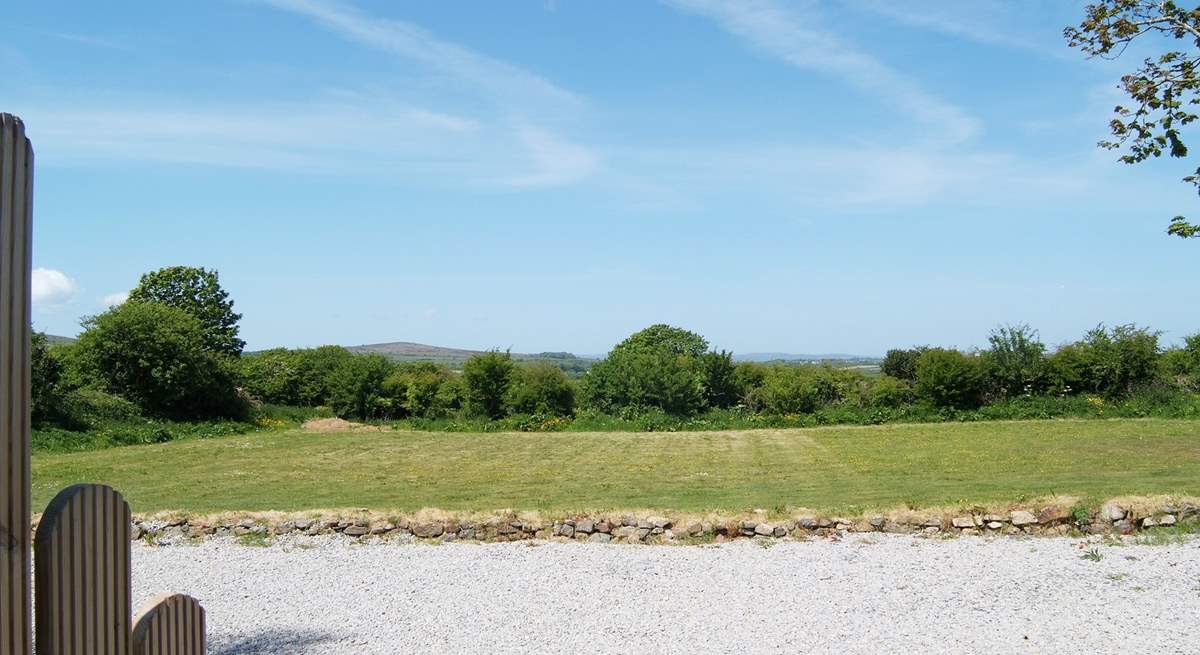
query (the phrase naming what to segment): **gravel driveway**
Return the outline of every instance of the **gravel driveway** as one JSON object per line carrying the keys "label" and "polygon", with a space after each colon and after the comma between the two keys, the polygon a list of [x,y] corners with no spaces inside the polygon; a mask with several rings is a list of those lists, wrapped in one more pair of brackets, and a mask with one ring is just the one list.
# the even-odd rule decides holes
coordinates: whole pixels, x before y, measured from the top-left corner
{"label": "gravel driveway", "polygon": [[[208,611],[210,652],[220,655],[249,653],[538,652],[614,653],[779,652],[1200,653],[1200,539],[1169,546],[1113,546],[1062,538],[925,539],[896,535],[851,535],[840,541],[784,542],[765,548],[748,541],[716,546],[623,546],[568,543],[451,544],[441,545],[356,544],[342,537],[309,538],[263,548],[215,538],[196,546],[134,546],[134,593],[137,603],[161,591],[182,591],[200,598]],[[1080,556],[1094,546],[1102,557],[1098,562]]]}

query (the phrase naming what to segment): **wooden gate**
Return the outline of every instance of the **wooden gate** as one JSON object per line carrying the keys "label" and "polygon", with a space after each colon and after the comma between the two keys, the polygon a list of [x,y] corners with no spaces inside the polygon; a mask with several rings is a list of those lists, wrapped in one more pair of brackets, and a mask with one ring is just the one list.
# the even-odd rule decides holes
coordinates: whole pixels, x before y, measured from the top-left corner
{"label": "wooden gate", "polygon": [[[118,491],[102,485],[80,484],[61,491],[45,510],[36,534],[36,642],[38,655],[201,655],[205,652],[204,611],[195,599],[180,595],[158,597],[144,607],[135,626],[131,617],[130,510]],[[30,416],[31,263],[33,150],[19,118],[0,112],[0,495],[0,655],[32,655],[34,643],[31,627]]]}

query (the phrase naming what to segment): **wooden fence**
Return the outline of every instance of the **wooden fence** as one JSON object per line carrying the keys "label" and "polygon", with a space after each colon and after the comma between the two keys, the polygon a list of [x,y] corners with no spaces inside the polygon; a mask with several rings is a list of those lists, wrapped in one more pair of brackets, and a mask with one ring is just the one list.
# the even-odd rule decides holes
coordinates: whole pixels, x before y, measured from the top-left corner
{"label": "wooden fence", "polygon": [[[61,491],[48,506],[31,543],[30,509],[30,399],[31,271],[33,150],[19,118],[0,112],[0,495],[0,655],[33,655],[32,610],[36,612],[36,643],[38,655],[202,655],[205,651],[204,611],[196,600],[182,595],[160,596],[146,604],[135,623],[131,616],[130,509],[118,491],[102,485],[78,484]],[[31,601],[31,552],[36,549],[36,608]]]}

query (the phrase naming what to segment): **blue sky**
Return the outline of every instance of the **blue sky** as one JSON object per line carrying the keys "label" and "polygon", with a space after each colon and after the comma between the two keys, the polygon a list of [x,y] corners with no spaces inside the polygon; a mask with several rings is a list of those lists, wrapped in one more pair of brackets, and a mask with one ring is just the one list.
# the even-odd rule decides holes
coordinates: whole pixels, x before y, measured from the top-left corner
{"label": "blue sky", "polygon": [[0,45],[0,108],[23,116],[38,155],[35,206],[35,328],[74,335],[81,316],[101,312],[147,270],[179,263],[217,268],[243,316],[242,331],[251,348],[406,340],[460,347],[600,353],[634,330],[659,321],[684,326],[733,351],[850,352],[870,354],[919,342],[973,348],[999,323],[1028,322],[1052,345],[1075,337],[1100,322],[1150,324],[1171,341],[1200,328],[1196,276],[1200,244],[1166,236],[1169,217],[1195,209],[1183,161],[1128,167],[1095,146],[1120,95],[1115,82],[1143,53],[1115,62],[1087,61],[1065,46],[1060,30],[1081,17],[1082,2],[704,1],[610,3],[557,0],[415,3],[312,0],[217,0],[201,3],[19,3],[6,11],[6,38]]}

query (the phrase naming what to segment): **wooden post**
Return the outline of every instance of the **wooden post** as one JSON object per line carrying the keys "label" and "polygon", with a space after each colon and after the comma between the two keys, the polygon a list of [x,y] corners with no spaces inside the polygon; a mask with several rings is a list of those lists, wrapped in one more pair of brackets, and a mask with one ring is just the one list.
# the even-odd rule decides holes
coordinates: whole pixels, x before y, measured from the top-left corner
{"label": "wooden post", "polygon": [[133,631],[133,655],[206,655],[205,621],[205,613],[198,601],[186,594],[160,595],[147,603],[137,617]]}
{"label": "wooden post", "polygon": [[30,318],[31,239],[33,152],[21,120],[9,114],[0,113],[0,655],[31,655],[30,538]]}
{"label": "wooden post", "polygon": [[129,655],[131,626],[130,529],[131,519],[129,506],[118,492],[107,486],[91,484],[78,484],[61,491],[47,507],[38,526],[35,540],[36,642],[39,655]]}

